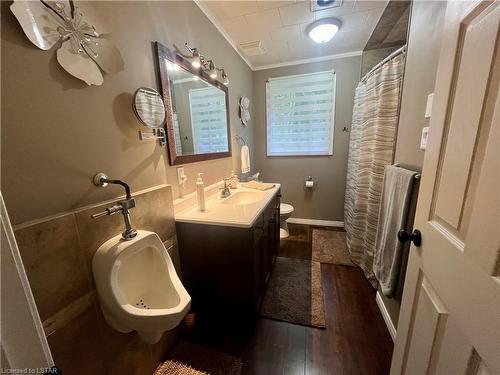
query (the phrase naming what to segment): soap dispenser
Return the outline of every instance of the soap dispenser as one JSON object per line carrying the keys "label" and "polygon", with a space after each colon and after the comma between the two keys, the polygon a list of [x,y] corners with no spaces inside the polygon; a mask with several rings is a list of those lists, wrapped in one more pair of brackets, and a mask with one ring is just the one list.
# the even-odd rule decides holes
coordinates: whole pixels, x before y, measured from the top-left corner
{"label": "soap dispenser", "polygon": [[206,210],[205,203],[205,196],[204,183],[202,179],[202,177],[203,173],[198,173],[198,177],[196,182],[196,186],[197,198],[198,208],[201,212]]}
{"label": "soap dispenser", "polygon": [[234,173],[234,171],[231,171],[230,186],[231,189],[236,189],[238,184],[238,178]]}

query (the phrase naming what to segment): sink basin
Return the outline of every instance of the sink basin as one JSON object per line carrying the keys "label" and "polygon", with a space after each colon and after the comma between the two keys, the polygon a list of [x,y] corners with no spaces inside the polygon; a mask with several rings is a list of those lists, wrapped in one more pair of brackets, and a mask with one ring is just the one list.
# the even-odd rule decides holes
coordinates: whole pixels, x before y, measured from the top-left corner
{"label": "sink basin", "polygon": [[264,194],[260,192],[252,192],[247,191],[243,192],[233,192],[232,195],[220,202],[225,205],[247,205],[255,203],[260,201],[264,198]]}
{"label": "sink basin", "polygon": [[280,183],[274,183],[274,188],[263,191],[247,188],[241,185],[236,189],[231,190],[231,195],[226,198],[220,198],[218,194],[218,189],[220,184],[216,184],[206,200],[206,211],[200,211],[196,204],[196,195],[193,193],[191,201],[183,210],[175,213],[176,222],[217,225],[246,228],[251,228],[261,213],[280,190]]}

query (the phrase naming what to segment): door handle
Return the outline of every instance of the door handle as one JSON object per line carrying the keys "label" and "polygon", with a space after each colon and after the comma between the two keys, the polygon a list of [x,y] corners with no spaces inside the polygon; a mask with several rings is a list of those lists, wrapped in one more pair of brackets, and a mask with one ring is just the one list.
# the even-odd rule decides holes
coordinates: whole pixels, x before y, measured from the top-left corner
{"label": "door handle", "polygon": [[398,231],[397,237],[400,242],[404,243],[408,241],[411,241],[416,247],[420,247],[422,238],[420,230],[416,229],[411,234],[403,230]]}

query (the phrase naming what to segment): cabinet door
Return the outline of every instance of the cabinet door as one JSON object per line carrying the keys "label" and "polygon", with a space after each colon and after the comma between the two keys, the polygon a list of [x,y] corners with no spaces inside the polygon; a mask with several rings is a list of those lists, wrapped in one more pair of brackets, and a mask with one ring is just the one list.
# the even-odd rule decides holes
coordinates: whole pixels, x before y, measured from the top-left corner
{"label": "cabinet door", "polygon": [[261,287],[263,291],[266,285],[269,274],[270,265],[269,252],[269,225],[266,225],[263,229],[260,244],[260,254],[261,262],[260,266],[261,278]]}
{"label": "cabinet door", "polygon": [[271,218],[269,222],[268,229],[268,250],[267,254],[268,260],[268,272],[271,272],[272,270],[277,253],[279,245],[279,239],[280,241],[279,234],[279,205],[278,208],[274,208],[274,214]]}

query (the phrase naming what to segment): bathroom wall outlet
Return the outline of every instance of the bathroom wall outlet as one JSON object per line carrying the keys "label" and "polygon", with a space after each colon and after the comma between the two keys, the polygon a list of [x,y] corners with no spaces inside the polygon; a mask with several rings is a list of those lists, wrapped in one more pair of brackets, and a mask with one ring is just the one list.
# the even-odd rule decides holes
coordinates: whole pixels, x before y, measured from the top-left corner
{"label": "bathroom wall outlet", "polygon": [[427,126],[428,127],[424,127],[422,130],[421,140],[420,147],[421,150],[425,150],[426,149],[428,137],[429,127]]}
{"label": "bathroom wall outlet", "polygon": [[425,118],[427,118],[427,119],[431,117],[432,108],[433,104],[434,93],[432,93],[428,95],[426,105],[425,114]]}
{"label": "bathroom wall outlet", "polygon": [[185,174],[184,173],[184,168],[182,167],[178,167],[177,170],[178,184],[181,185],[185,182],[186,178]]}

